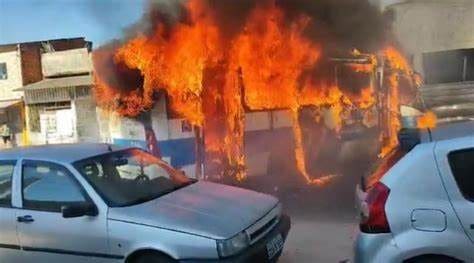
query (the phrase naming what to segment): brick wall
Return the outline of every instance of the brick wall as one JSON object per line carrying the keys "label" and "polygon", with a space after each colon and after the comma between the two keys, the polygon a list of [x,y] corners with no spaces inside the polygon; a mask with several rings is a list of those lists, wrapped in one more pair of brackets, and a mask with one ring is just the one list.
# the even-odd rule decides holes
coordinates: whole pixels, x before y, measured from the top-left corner
{"label": "brick wall", "polygon": [[84,38],[76,38],[72,39],[62,39],[52,40],[41,42],[20,43],[21,64],[23,83],[23,85],[26,85],[40,81],[43,79],[41,59],[41,55],[43,46],[42,43],[49,43],[53,47],[54,51],[63,51],[73,49],[77,49],[86,47],[90,49],[92,45],[90,42],[86,42]]}
{"label": "brick wall", "polygon": [[26,85],[40,81],[43,79],[42,73],[41,60],[41,43],[30,43],[26,44],[20,44],[21,64],[23,85]]}

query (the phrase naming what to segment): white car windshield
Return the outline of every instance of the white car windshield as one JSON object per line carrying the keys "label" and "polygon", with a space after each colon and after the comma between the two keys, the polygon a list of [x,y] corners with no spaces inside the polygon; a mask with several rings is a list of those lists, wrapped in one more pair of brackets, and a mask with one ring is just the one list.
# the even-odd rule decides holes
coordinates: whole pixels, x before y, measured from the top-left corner
{"label": "white car windshield", "polygon": [[111,207],[118,207],[134,205],[152,200],[186,186],[191,184],[195,181],[187,177],[181,172],[176,170],[158,158],[144,151],[137,149],[131,149],[123,151],[114,152],[80,161],[74,164],[75,167]]}

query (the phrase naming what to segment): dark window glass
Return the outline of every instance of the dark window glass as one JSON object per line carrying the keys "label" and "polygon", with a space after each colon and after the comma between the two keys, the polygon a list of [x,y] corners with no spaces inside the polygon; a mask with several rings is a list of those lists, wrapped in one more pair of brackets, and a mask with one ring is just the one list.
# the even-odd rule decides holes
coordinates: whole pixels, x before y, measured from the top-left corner
{"label": "dark window glass", "polygon": [[450,153],[448,157],[452,172],[459,188],[465,198],[474,201],[474,149],[467,149]]}
{"label": "dark window glass", "polygon": [[0,162],[0,207],[10,207],[11,205],[11,198],[12,182],[12,178],[14,170],[15,164],[14,162]]}
{"label": "dark window glass", "polygon": [[63,205],[87,202],[80,187],[66,168],[55,164],[44,162],[37,162],[29,161],[24,164],[23,169],[23,183],[22,187],[23,199],[23,208],[28,209],[55,212],[60,212]]}
{"label": "dark window glass", "polygon": [[423,56],[423,62],[425,74],[425,82],[428,84],[447,83],[467,81],[474,81],[474,49],[460,49],[458,50],[454,50],[435,52],[425,53]]}
{"label": "dark window glass", "polygon": [[466,81],[474,81],[474,49],[470,49],[470,50],[466,52],[466,70],[465,68],[466,76]]}
{"label": "dark window glass", "polygon": [[7,67],[6,63],[0,63],[0,79],[7,79],[8,77],[7,71]]}

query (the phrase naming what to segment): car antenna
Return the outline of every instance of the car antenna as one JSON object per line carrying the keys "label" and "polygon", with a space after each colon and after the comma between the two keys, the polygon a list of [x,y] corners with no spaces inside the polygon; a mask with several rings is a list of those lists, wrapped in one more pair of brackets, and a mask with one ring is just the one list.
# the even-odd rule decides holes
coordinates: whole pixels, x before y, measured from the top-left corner
{"label": "car antenna", "polygon": [[432,132],[430,128],[427,129],[428,131],[429,136],[431,143],[433,140]]}
{"label": "car antenna", "polygon": [[360,186],[362,191],[365,192],[367,191],[367,184],[364,176],[361,176],[360,181]]}
{"label": "car antenna", "polygon": [[113,151],[112,147],[109,143],[108,145],[108,151],[111,152]]}

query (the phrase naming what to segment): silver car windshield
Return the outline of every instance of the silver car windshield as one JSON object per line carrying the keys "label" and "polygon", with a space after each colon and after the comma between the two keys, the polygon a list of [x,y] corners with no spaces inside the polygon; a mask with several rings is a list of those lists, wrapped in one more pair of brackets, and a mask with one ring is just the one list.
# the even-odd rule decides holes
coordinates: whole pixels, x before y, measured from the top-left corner
{"label": "silver car windshield", "polygon": [[80,161],[74,164],[75,168],[79,171],[107,203],[110,207],[118,207],[129,206],[149,201],[174,191],[191,184],[195,181],[186,177],[183,173],[174,169],[160,159],[144,151],[137,149],[131,149],[123,151],[114,152]]}

